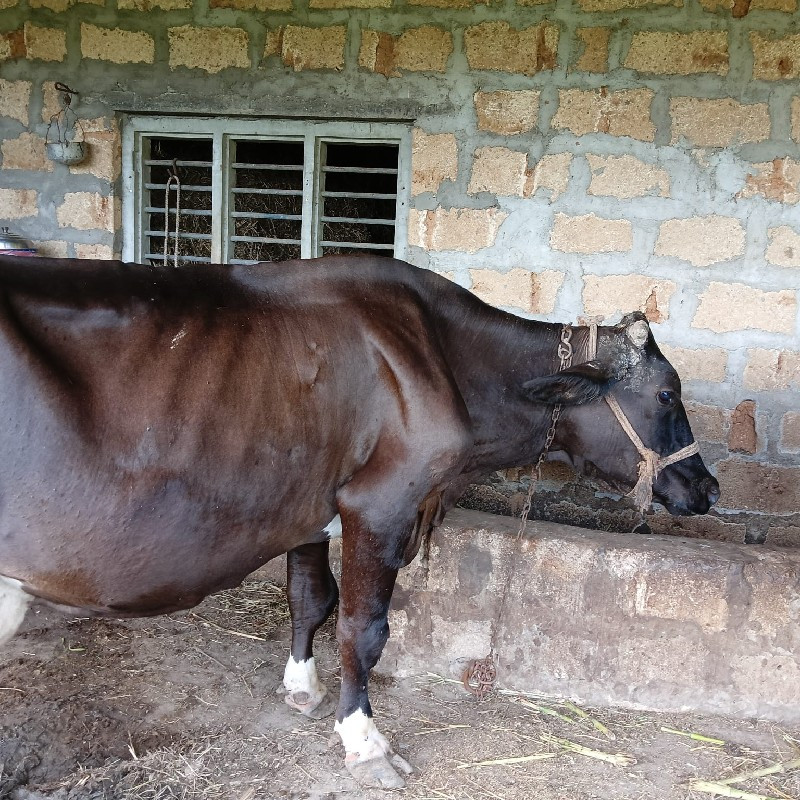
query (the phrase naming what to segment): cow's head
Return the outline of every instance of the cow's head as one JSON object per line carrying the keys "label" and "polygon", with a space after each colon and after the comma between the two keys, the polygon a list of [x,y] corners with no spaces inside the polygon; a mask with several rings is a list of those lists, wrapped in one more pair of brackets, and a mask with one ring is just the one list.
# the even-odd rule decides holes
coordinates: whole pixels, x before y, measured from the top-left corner
{"label": "cow's head", "polygon": [[[645,447],[663,459],[688,447],[694,441],[681,398],[681,385],[677,373],[656,346],[645,317],[637,313],[626,316],[616,327],[600,329],[596,358],[558,373],[529,381],[523,386],[529,398],[539,403],[560,404],[564,407],[552,448],[554,455],[564,458],[583,474],[598,474],[625,492],[637,483],[643,458],[632,438],[624,430],[611,405],[602,398],[614,398]],[[652,486],[654,498],[675,515],[705,514],[720,496],[718,482],[708,471],[698,453],[661,468]]]}

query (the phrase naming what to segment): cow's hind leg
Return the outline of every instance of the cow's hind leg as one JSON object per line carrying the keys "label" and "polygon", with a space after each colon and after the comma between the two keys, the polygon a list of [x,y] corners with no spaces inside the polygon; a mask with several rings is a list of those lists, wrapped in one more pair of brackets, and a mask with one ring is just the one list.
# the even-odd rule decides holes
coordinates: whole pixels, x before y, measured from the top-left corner
{"label": "cow's hind leg", "polygon": [[315,633],[331,614],[338,601],[338,588],[328,562],[328,541],[304,545],[287,552],[287,574],[288,596],[292,622],[292,638],[291,653],[284,672],[285,701],[290,707],[315,720],[332,714],[336,705],[318,678],[312,648]]}

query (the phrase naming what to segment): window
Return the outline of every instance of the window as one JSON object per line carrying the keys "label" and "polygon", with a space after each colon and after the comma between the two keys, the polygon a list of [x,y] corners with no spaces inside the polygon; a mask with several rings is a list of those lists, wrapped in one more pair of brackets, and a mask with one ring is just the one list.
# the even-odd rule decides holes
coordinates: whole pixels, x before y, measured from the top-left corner
{"label": "window", "polygon": [[405,251],[410,139],[408,126],[396,124],[149,117],[128,117],[124,127],[124,259],[161,264],[166,253],[171,264],[177,251],[178,264],[221,262],[239,264],[332,254],[372,253],[402,257]]}

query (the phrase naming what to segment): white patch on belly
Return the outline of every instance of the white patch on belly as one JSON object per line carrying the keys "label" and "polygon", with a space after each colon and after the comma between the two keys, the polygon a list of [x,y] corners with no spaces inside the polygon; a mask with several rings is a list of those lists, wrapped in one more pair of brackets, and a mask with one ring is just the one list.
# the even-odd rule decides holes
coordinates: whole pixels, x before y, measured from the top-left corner
{"label": "white patch on belly", "polygon": [[13,637],[23,620],[26,612],[33,598],[22,590],[20,581],[0,576],[0,644],[4,643]]}
{"label": "white patch on belly", "polygon": [[389,742],[378,730],[372,718],[367,716],[362,710],[358,709],[343,720],[335,723],[334,729],[341,737],[346,753],[346,759],[351,762],[355,760],[364,761],[391,753],[391,748]]}
{"label": "white patch on belly", "polygon": [[328,539],[340,539],[342,536],[342,524],[340,515],[336,515],[331,521],[322,531],[328,534]]}
{"label": "white patch on belly", "polygon": [[290,655],[285,669],[283,683],[287,693],[286,698],[288,704],[295,706],[307,706],[312,708],[318,705],[327,693],[326,687],[319,681],[313,656],[305,661],[297,661]]}

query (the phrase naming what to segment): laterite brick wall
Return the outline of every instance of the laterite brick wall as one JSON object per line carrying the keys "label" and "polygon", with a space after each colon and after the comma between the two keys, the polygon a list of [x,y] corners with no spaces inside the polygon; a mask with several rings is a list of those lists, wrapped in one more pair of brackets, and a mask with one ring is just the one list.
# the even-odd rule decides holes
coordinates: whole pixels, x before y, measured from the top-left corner
{"label": "laterite brick wall", "polygon": [[[651,529],[717,538],[800,545],[800,323],[800,13],[797,0],[524,0],[490,3],[456,0],[0,0],[0,223],[30,237],[44,254],[107,258],[120,250],[120,111],[133,111],[407,120],[413,128],[413,200],[409,218],[410,260],[446,274],[494,304],[538,318],[558,321],[642,309],[680,372],[703,454],[721,480],[723,497],[714,517],[677,524],[656,513]],[[81,92],[79,110],[92,146],[92,160],[72,168],[51,164],[44,156],[45,125],[58,106],[53,82],[62,81]],[[537,506],[541,515],[592,524],[583,507],[595,502],[592,491],[555,472]],[[592,519],[613,528],[613,511],[602,508]]]}

